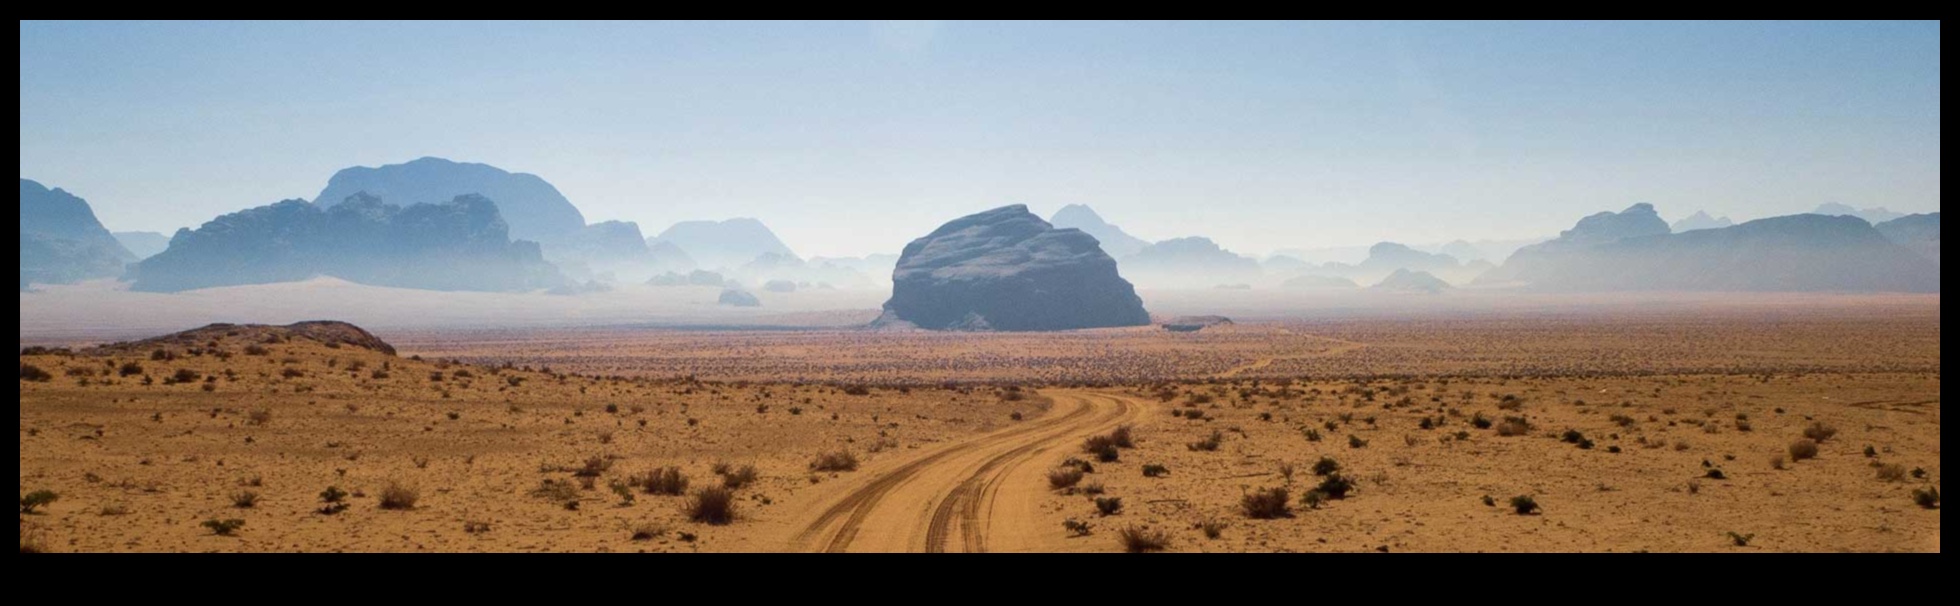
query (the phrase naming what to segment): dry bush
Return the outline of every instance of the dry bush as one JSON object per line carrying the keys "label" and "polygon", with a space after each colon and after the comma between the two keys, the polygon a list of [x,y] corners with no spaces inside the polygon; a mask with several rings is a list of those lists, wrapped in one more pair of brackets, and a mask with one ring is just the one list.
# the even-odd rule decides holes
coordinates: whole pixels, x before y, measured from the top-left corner
{"label": "dry bush", "polygon": [[1072,468],[1062,468],[1050,472],[1047,477],[1052,490],[1064,490],[1073,488],[1079,484],[1085,476],[1080,469]]}
{"label": "dry bush", "polygon": [[860,465],[856,456],[848,451],[837,451],[820,455],[810,465],[811,471],[824,472],[847,472],[856,471]]}
{"label": "dry bush", "polygon": [[240,509],[251,509],[256,507],[260,499],[260,495],[252,491],[242,491],[229,496],[234,507]]}
{"label": "dry bush", "polygon": [[744,465],[727,469],[720,472],[725,487],[731,490],[740,490],[754,483],[759,477],[757,469],[752,465]]}
{"label": "dry bush", "polygon": [[1170,475],[1170,471],[1166,466],[1159,464],[1149,464],[1142,467],[1143,475],[1147,478],[1158,478]]}
{"label": "dry bush", "polygon": [[1120,461],[1120,451],[1114,439],[1109,436],[1093,436],[1085,440],[1083,447],[1083,453],[1094,456],[1100,463],[1112,463]]}
{"label": "dry bush", "polygon": [[1789,446],[1788,450],[1791,460],[1798,462],[1814,459],[1819,455],[1820,448],[1818,443],[1810,439],[1800,439]]}
{"label": "dry bush", "polygon": [[652,471],[645,475],[633,479],[633,483],[640,487],[647,495],[680,496],[685,494],[690,484],[689,479],[676,467],[667,467]]}
{"label": "dry bush", "polygon": [[24,363],[20,364],[20,381],[31,382],[50,382],[54,378],[51,374],[36,366]]}
{"label": "dry bush", "polygon": [[248,423],[255,426],[266,426],[273,420],[273,413],[268,409],[259,409],[248,413]]}
{"label": "dry bush", "polygon": [[1291,497],[1289,492],[1285,487],[1260,490],[1242,497],[1241,507],[1247,517],[1256,520],[1270,520],[1291,517],[1290,501]]}
{"label": "dry bush", "polygon": [[19,527],[20,554],[24,555],[49,553],[44,538],[40,530],[27,524],[23,521]]}
{"label": "dry bush", "polygon": [[697,523],[718,526],[730,524],[736,519],[736,513],[734,508],[735,496],[734,492],[723,487],[707,487],[696,492],[687,504],[684,510],[689,519]]}
{"label": "dry bush", "polygon": [[1148,553],[1159,552],[1167,550],[1171,543],[1171,537],[1166,533],[1159,530],[1131,526],[1125,529],[1119,533],[1119,542],[1127,553]]}
{"label": "dry bush", "polygon": [[1803,433],[1804,437],[1820,444],[1825,443],[1834,438],[1839,432],[1835,427],[1821,422],[1815,422],[1805,428]]}
{"label": "dry bush", "polygon": [[420,491],[397,482],[390,482],[381,492],[379,496],[379,505],[381,509],[391,511],[406,511],[413,510],[419,501]]}
{"label": "dry bush", "polygon": [[1133,427],[1129,425],[1122,425],[1117,428],[1110,434],[1110,438],[1116,447],[1124,449],[1133,449],[1136,447]]}
{"label": "dry bush", "polygon": [[1196,452],[1216,452],[1221,446],[1224,438],[1221,432],[1214,431],[1202,441],[1186,444],[1189,451]]}
{"label": "dry bush", "polygon": [[61,497],[52,491],[42,490],[32,492],[19,498],[20,513],[24,515],[33,515],[39,509],[58,501]]}
{"label": "dry bush", "polygon": [[1940,508],[1941,504],[1941,497],[1940,492],[1937,487],[1928,487],[1930,488],[1919,490],[1915,490],[1912,495],[1915,503],[1922,508],[1931,510]]}
{"label": "dry bush", "polygon": [[1536,514],[1542,512],[1542,508],[1536,501],[1534,497],[1528,496],[1519,496],[1511,499],[1510,504],[1514,511],[1521,516],[1527,516]]}
{"label": "dry bush", "polygon": [[1120,514],[1123,508],[1123,500],[1119,497],[1104,497],[1095,499],[1094,503],[1099,513],[1103,516],[1112,516]]}
{"label": "dry bush", "polygon": [[1354,482],[1338,473],[1328,475],[1314,491],[1317,492],[1332,500],[1344,500],[1352,492],[1355,486]]}
{"label": "dry bush", "polygon": [[1226,522],[1214,519],[1208,519],[1197,524],[1199,529],[1208,540],[1218,540],[1229,526]]}
{"label": "dry bush", "polygon": [[1889,482],[1902,482],[1907,478],[1908,472],[1906,468],[1901,465],[1893,464],[1887,464],[1876,467],[1877,478],[1882,481]]}
{"label": "dry bush", "polygon": [[1528,435],[1532,431],[1532,426],[1527,420],[1517,417],[1507,417],[1496,426],[1496,433],[1502,437],[1519,437]]}
{"label": "dry bush", "polygon": [[202,523],[201,526],[212,531],[214,535],[224,537],[230,537],[235,535],[237,531],[243,528],[246,523],[242,520],[233,519],[223,520],[211,519]]}

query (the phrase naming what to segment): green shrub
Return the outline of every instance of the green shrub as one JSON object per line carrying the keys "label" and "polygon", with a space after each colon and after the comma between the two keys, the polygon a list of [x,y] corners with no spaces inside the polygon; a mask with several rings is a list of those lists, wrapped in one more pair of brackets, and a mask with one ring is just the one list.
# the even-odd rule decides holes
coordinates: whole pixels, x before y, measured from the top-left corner
{"label": "green shrub", "polygon": [[20,514],[31,515],[37,513],[37,510],[47,506],[59,500],[60,496],[51,491],[42,490],[29,493],[19,498]]}
{"label": "green shrub", "polygon": [[1354,482],[1338,473],[1327,475],[1315,490],[1321,493],[1331,500],[1342,500],[1347,498],[1352,492],[1355,486]]}
{"label": "green shrub", "polygon": [[1334,459],[1327,457],[1323,457],[1312,468],[1313,473],[1318,477],[1326,477],[1338,473],[1341,468],[1340,464]]}

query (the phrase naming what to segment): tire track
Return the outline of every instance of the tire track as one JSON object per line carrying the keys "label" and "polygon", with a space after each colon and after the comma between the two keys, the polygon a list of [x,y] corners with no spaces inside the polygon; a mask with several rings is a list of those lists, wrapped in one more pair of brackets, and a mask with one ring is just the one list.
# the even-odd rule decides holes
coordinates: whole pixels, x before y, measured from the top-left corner
{"label": "tire track", "polygon": [[[1016,428],[949,446],[880,474],[829,504],[794,536],[790,546],[793,550],[840,553],[852,550],[942,552],[954,548],[971,552],[986,551],[993,504],[1002,484],[1039,455],[1063,447],[1084,436],[1127,422],[1136,414],[1136,406],[1124,399],[1097,394],[1057,393],[1056,402],[1069,404],[1065,412]],[[961,534],[957,545],[953,540],[955,529]]]}
{"label": "tire track", "polygon": [[954,523],[958,521],[961,551],[967,553],[985,553],[987,549],[987,534],[991,526],[995,501],[1002,486],[1013,472],[1048,451],[1071,444],[1075,438],[1111,430],[1117,426],[1132,419],[1134,409],[1127,400],[1105,396],[1093,396],[1114,404],[1114,413],[1101,418],[1095,426],[1054,439],[1028,444],[991,458],[957,487],[940,502],[928,527],[927,548],[928,553],[943,553],[949,550]]}

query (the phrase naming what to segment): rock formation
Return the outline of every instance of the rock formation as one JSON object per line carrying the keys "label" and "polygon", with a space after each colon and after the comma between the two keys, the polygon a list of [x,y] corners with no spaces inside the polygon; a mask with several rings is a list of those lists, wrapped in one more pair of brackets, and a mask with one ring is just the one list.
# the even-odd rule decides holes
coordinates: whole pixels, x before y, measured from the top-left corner
{"label": "rock formation", "polygon": [[1132,285],[1117,274],[1117,263],[1101,249],[1096,239],[1075,229],[1057,229],[1018,204],[954,220],[906,247],[894,273],[894,292],[879,323],[887,326],[905,324],[933,330],[1049,331],[1149,325],[1150,319]]}
{"label": "rock formation", "polygon": [[1728,217],[1714,218],[1704,211],[1699,211],[1693,215],[1676,222],[1672,226],[1672,232],[1679,233],[1711,229],[1719,229],[1733,226],[1734,222]]}
{"label": "rock formation", "polygon": [[1437,277],[1426,272],[1399,269],[1373,288],[1373,290],[1392,293],[1439,294],[1454,289],[1451,285]]}
{"label": "rock formation", "polygon": [[195,230],[179,230],[168,250],[135,266],[131,272],[135,291],[172,292],[217,287],[301,281],[322,275],[368,285],[428,290],[516,292],[549,289],[566,283],[555,267],[545,262],[537,243],[511,241],[496,204],[478,195],[461,196],[447,203],[398,207],[361,193],[327,209],[297,199],[220,217]]}
{"label": "rock formation", "polygon": [[22,283],[63,284],[122,275],[126,264],[135,261],[136,257],[123,247],[99,221],[87,202],[61,189],[49,189],[33,181],[22,179],[20,183],[20,270]]}
{"label": "rock formation", "polygon": [[494,201],[513,238],[541,242],[577,232],[585,226],[585,219],[578,209],[553,186],[537,176],[509,172],[488,165],[459,163],[437,158],[423,158],[404,164],[383,166],[378,168],[358,167],[345,169],[334,175],[314,202],[329,209],[361,192],[406,208],[420,204],[441,204],[462,196],[475,195]]}
{"label": "rock formation", "polygon": [[773,254],[788,258],[797,257],[767,226],[755,219],[732,219],[725,221],[695,221],[676,224],[652,239],[651,244],[668,243],[683,251],[704,269],[735,270],[766,255]]}
{"label": "rock formation", "polygon": [[1256,260],[1238,255],[1222,248],[1208,238],[1192,237],[1165,241],[1148,246],[1138,253],[1122,259],[1122,274],[1145,288],[1193,288],[1206,289],[1221,285],[1240,284],[1258,281],[1263,272]]}

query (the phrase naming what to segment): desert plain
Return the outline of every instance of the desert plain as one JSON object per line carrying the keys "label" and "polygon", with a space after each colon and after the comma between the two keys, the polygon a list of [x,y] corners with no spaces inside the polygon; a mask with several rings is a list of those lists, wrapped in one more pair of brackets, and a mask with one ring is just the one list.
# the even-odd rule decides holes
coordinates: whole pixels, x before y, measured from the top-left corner
{"label": "desert plain", "polygon": [[1938,296],[1750,296],[1720,304],[1272,314],[1190,334],[1143,328],[1041,334],[885,332],[833,327],[709,329],[628,326],[390,327],[368,334],[337,323],[298,329],[230,325],[116,344],[41,339],[21,355],[19,470],[22,552],[1343,552],[1939,552],[1941,412]]}

